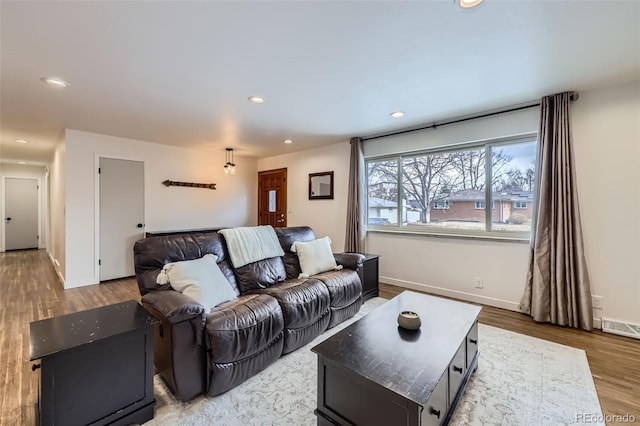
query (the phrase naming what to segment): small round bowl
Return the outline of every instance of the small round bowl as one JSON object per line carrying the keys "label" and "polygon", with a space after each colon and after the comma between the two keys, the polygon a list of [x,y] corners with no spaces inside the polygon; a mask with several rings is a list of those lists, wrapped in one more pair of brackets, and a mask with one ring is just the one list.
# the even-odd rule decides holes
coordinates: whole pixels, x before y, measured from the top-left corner
{"label": "small round bowl", "polygon": [[418,314],[414,312],[410,311],[402,311],[398,316],[397,322],[399,326],[405,329],[410,330],[416,330],[420,328],[421,324],[421,320]]}

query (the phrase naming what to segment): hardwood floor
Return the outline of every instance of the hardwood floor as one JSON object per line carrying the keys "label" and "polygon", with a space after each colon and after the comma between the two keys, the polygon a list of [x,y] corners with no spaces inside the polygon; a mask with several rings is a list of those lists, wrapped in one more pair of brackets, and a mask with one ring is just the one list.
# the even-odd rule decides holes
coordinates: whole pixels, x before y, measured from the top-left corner
{"label": "hardwood floor", "polygon": [[[636,423],[640,423],[640,341],[631,338],[613,335],[597,330],[591,332],[537,323],[528,316],[520,313],[488,306],[484,306],[479,318],[480,323],[512,331],[584,350],[587,356],[603,412],[605,416],[634,415]],[[405,290],[404,288],[380,283],[380,297],[391,298]]]}
{"label": "hardwood floor", "polygon": [[[0,289],[2,296],[0,300],[0,425],[33,425],[35,421],[34,406],[37,400],[38,372],[32,372],[29,360],[29,322],[133,299],[140,299],[135,279],[131,278],[69,290],[63,289],[45,252],[34,250],[0,253]],[[513,312],[485,306],[480,316],[479,322],[585,350],[587,355],[603,410],[606,415],[633,415],[640,424],[640,341],[595,331],[591,333],[536,323],[527,316]],[[381,283],[381,296],[389,299],[405,289]]]}
{"label": "hardwood floor", "polygon": [[0,425],[35,425],[35,408],[38,392],[38,372],[31,372],[29,336],[29,324],[33,321],[133,299],[140,299],[135,279],[116,280],[103,284],[89,286],[76,289],[64,290],[58,279],[46,253],[41,250],[31,250],[0,253],[0,291],[2,295],[0,302]]}

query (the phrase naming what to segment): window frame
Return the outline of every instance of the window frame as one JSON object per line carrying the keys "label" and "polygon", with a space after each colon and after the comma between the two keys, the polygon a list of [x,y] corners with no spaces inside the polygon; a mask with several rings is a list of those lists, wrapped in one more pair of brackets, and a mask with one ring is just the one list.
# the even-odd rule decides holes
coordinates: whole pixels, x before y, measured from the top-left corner
{"label": "window frame", "polygon": [[[396,224],[383,226],[377,225],[366,225],[367,231],[409,234],[419,234],[427,236],[434,236],[489,239],[494,240],[519,241],[526,242],[530,241],[531,232],[506,231],[492,230],[492,223],[493,219],[492,210],[496,207],[492,198],[493,191],[492,182],[492,167],[486,167],[492,164],[492,149],[496,147],[534,142],[538,144],[538,136],[536,132],[526,134],[439,146],[422,149],[369,157],[365,158],[365,187],[366,199],[365,208],[368,215],[369,185],[369,163],[395,160],[397,164],[397,210]],[[485,209],[485,230],[432,228],[427,226],[423,227],[409,228],[403,224],[403,215],[405,208],[404,202],[403,173],[403,159],[414,156],[440,154],[473,149],[481,149],[485,148],[485,189],[485,205],[491,205],[492,209]]]}
{"label": "window frame", "polygon": [[[446,200],[442,201],[438,201],[434,202],[433,209],[440,210],[446,210],[450,208],[449,200]],[[443,206],[438,206],[439,203],[443,203],[445,205]]]}
{"label": "window frame", "polygon": [[[514,209],[527,209],[528,207],[528,201],[514,201]],[[524,204],[524,206],[521,205]]]}
{"label": "window frame", "polygon": [[[485,209],[486,203],[486,201],[482,200],[476,200],[475,203],[475,208],[476,210],[480,210]],[[492,199],[491,204],[491,210],[495,209],[495,203]],[[481,203],[482,203],[480,207],[478,207],[480,202]]]}

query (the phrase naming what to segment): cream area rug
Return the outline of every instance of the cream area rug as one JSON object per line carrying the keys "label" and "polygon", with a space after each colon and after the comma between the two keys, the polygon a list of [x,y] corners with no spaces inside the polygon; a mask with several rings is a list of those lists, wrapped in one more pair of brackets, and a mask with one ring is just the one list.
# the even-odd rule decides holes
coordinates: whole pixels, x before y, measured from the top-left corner
{"label": "cream area rug", "polygon": [[[450,424],[455,425],[561,425],[584,424],[580,419],[587,415],[592,419],[603,418],[594,384],[584,351],[480,324],[479,329],[479,348],[481,352],[478,369],[472,376]],[[186,404],[175,400],[162,380],[156,375],[154,385],[157,404],[155,418],[144,425],[222,425],[226,426],[273,425],[292,426],[317,425],[313,411],[316,407],[317,377],[317,356],[309,349],[385,302],[383,298],[375,298],[366,302],[355,317],[326,332],[307,345],[287,355],[244,383],[217,397],[199,397]]]}

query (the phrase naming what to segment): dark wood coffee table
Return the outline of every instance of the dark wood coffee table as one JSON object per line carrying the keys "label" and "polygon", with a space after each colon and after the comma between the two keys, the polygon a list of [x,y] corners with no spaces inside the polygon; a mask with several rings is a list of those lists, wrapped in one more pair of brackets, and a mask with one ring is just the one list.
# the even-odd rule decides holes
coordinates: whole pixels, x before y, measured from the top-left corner
{"label": "dark wood coffee table", "polygon": [[[312,349],[318,356],[318,393],[316,414],[319,425],[436,425],[447,424],[477,363],[479,357],[477,319],[482,307],[413,292],[405,291]],[[416,312],[421,316],[422,326],[418,331],[408,331],[397,327],[397,315],[404,310]]]}

